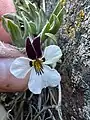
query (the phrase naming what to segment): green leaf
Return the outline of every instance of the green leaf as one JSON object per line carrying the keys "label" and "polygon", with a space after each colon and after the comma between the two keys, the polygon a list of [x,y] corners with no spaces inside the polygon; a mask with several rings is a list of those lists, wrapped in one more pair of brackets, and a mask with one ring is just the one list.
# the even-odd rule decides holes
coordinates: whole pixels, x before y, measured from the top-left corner
{"label": "green leaf", "polygon": [[[34,19],[32,15],[31,16],[30,12],[23,12],[25,11],[22,12],[26,19],[29,21],[32,20],[30,21],[34,21]],[[21,16],[22,16],[22,15],[21,14]]]}
{"label": "green leaf", "polygon": [[24,7],[26,7],[26,9],[29,9],[29,5],[27,4],[29,4],[29,0],[24,0]]}
{"label": "green leaf", "polygon": [[63,20],[63,16],[65,12],[64,6],[59,12],[57,15],[58,18],[60,22],[60,26],[62,24]]}
{"label": "green leaf", "polygon": [[31,34],[31,29],[29,23],[23,14],[24,13],[21,13],[24,21],[24,32],[23,39],[27,39],[25,38]]}
{"label": "green leaf", "polygon": [[23,13],[26,18],[28,18],[28,20],[34,20],[33,16],[32,15],[29,10],[25,8],[22,6],[18,6],[18,7],[20,10],[20,16],[22,16],[21,12],[22,13]]}
{"label": "green leaf", "polygon": [[22,24],[22,18],[15,13],[10,13],[12,14],[8,13],[4,15],[5,19],[10,19],[11,20],[20,27],[21,27],[20,24],[21,22]]}
{"label": "green leaf", "polygon": [[50,26],[50,30],[49,28],[50,32],[51,33],[56,34],[60,27],[60,23],[59,20],[56,15],[53,14],[53,21],[51,25]]}
{"label": "green leaf", "polygon": [[22,38],[21,32],[19,28],[13,21],[9,20],[8,21],[8,26],[9,32],[11,36],[12,40],[15,46],[16,45],[18,47],[24,47],[25,43],[23,42],[25,42]]}
{"label": "green leaf", "polygon": [[41,20],[40,14],[36,11],[37,18],[36,16],[35,22],[37,34],[40,32],[40,28]]}
{"label": "green leaf", "polygon": [[48,37],[45,35],[45,33],[49,33],[50,25],[51,24],[47,21],[46,25],[45,25],[40,34],[42,42],[43,41]]}
{"label": "green leaf", "polygon": [[52,39],[55,44],[57,44],[57,40],[55,36],[56,35],[54,35],[50,33],[45,33],[45,35],[49,37],[51,39]]}
{"label": "green leaf", "polygon": [[37,17],[35,7],[32,3],[29,2],[28,7],[29,8],[26,8],[22,6],[18,6],[18,7],[22,13],[22,10],[24,15],[24,16],[28,18],[28,20],[30,20],[34,21],[36,18]]}
{"label": "green leaf", "polygon": [[18,6],[18,8],[22,11],[27,12],[27,9],[22,6]]}
{"label": "green leaf", "polygon": [[22,12],[22,14],[24,22],[24,34],[23,39],[26,39],[26,37],[32,35],[36,35],[36,27],[35,23],[31,21],[29,22],[25,17],[23,14]]}
{"label": "green leaf", "polygon": [[59,1],[52,14],[51,15],[49,20],[50,24],[50,33],[56,34],[60,27],[63,21],[64,10],[64,6],[62,6],[61,2],[63,1]]}
{"label": "green leaf", "polygon": [[42,29],[45,25],[46,24],[47,18],[42,8],[39,10],[40,19],[41,18],[40,31],[42,30]]}
{"label": "green leaf", "polygon": [[6,13],[8,14],[4,14],[3,16],[8,19],[13,20],[17,19],[16,18],[16,16],[18,20],[22,21],[22,18],[18,15],[15,13]]}
{"label": "green leaf", "polygon": [[29,9],[30,14],[33,18],[33,20],[37,17],[36,13],[36,9],[35,11],[31,6]]}
{"label": "green leaf", "polygon": [[29,5],[29,8],[33,13],[37,10],[35,4],[32,4],[30,1],[28,5]]}
{"label": "green leaf", "polygon": [[59,1],[56,6],[51,15],[49,20],[51,24],[53,20],[52,21],[53,15],[54,13],[57,17],[57,15],[62,8],[61,5],[60,0]]}
{"label": "green leaf", "polygon": [[1,19],[2,20],[2,24],[4,28],[7,32],[9,32],[7,24],[7,22],[3,16]]}
{"label": "green leaf", "polygon": [[56,6],[53,12],[53,14],[57,15],[61,8],[61,5],[60,0],[59,1]]}
{"label": "green leaf", "polygon": [[30,21],[29,24],[31,28],[31,33],[34,35],[36,35],[36,26],[34,22]]}
{"label": "green leaf", "polygon": [[36,11],[36,7],[37,8],[35,4],[30,2],[29,0],[28,6],[29,4],[29,8],[30,8],[34,11]]}

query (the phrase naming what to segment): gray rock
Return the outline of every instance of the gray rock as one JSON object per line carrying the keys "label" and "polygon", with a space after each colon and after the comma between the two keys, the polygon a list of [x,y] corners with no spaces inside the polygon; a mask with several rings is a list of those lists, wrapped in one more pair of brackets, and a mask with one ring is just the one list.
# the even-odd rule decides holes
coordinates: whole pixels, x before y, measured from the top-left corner
{"label": "gray rock", "polygon": [[[76,37],[72,39],[68,39],[70,38],[65,34],[64,35],[62,27],[60,32],[59,30],[58,46],[59,45],[62,50],[63,54],[61,63],[57,65],[57,67],[59,71],[62,76],[61,87],[62,85],[62,103],[61,107],[63,120],[90,120],[90,26],[90,21],[88,16],[88,20],[83,23],[82,22],[82,27],[79,29],[81,30],[76,33]],[[56,4],[56,0],[46,0],[47,6],[47,12],[51,13],[52,9]],[[89,6],[90,4],[87,0],[85,4],[84,2],[86,1],[80,1],[77,0],[72,2],[76,2],[79,5],[78,10],[81,10],[80,5],[82,5],[83,7],[82,9],[84,9],[84,6],[83,5]],[[87,11],[88,11],[87,9],[86,13],[87,15]],[[74,22],[74,19],[73,20]]]}

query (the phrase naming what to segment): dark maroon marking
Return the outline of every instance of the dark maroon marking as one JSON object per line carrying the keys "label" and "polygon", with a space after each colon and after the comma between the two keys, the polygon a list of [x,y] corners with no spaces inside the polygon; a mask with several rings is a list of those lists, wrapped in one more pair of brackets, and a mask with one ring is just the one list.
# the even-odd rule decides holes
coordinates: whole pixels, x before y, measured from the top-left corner
{"label": "dark maroon marking", "polygon": [[34,66],[33,65],[31,60],[29,63],[30,67]]}
{"label": "dark maroon marking", "polygon": [[45,62],[45,58],[43,56],[42,61]]}
{"label": "dark maroon marking", "polygon": [[26,40],[26,50],[28,58],[32,59],[36,59],[37,57],[36,52],[32,44],[31,43],[30,39],[28,37]]}
{"label": "dark maroon marking", "polygon": [[37,55],[37,59],[38,58],[42,57],[42,54],[40,41],[40,35],[39,37],[35,37],[33,41],[33,45]]}

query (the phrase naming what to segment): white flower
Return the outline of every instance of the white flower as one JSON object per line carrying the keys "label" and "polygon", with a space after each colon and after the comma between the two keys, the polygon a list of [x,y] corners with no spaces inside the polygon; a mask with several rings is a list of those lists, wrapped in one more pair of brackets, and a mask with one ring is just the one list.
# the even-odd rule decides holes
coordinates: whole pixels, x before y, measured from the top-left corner
{"label": "white flower", "polygon": [[[12,64],[10,68],[10,72],[17,78],[23,78],[28,74],[26,73],[30,72],[30,76],[29,80],[28,85],[29,90],[35,94],[40,94],[42,89],[47,87],[49,86],[54,87],[60,84],[61,77],[59,73],[54,69],[51,69],[48,65],[55,63],[59,60],[62,55],[61,49],[57,46],[55,45],[51,45],[47,47],[46,47],[44,52],[41,58],[41,53],[40,56],[39,55],[40,58],[30,59],[30,57],[28,54],[29,58],[21,57],[15,59]],[[28,51],[27,48],[26,50]],[[32,56],[31,58],[33,58]]]}

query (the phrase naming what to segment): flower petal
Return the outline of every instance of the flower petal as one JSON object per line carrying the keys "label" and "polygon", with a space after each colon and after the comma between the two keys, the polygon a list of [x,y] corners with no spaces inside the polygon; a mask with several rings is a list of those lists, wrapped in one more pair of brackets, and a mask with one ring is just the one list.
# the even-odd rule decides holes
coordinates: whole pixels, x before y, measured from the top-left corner
{"label": "flower petal", "polygon": [[42,57],[42,54],[40,42],[40,36],[36,37],[35,37],[32,42],[31,44],[30,38],[27,38],[26,43],[26,48],[27,54],[30,59],[34,59]]}
{"label": "flower petal", "polygon": [[32,44],[29,38],[27,38],[26,41],[26,50],[28,58],[32,59],[36,59],[36,52],[33,45]]}
{"label": "flower petal", "polygon": [[33,41],[33,45],[35,49],[37,57],[38,58],[42,57],[41,45],[40,40],[40,36],[36,37],[35,37]]}
{"label": "flower petal", "polygon": [[58,61],[62,55],[61,49],[57,46],[55,45],[51,45],[47,47],[46,46],[44,53],[45,60],[44,64],[52,64]]}
{"label": "flower petal", "polygon": [[10,67],[10,72],[17,78],[21,78],[21,79],[25,77],[26,75],[30,70],[31,69],[29,63],[30,60],[28,58],[22,57],[18,57],[20,58],[16,58],[13,62]]}
{"label": "flower petal", "polygon": [[43,71],[45,72],[41,74],[43,75],[40,75],[36,74],[34,67],[31,71],[30,75],[30,79],[28,83],[28,86],[29,90],[35,94],[40,94],[42,89],[48,87],[49,86],[54,87],[60,84],[60,82],[61,78],[59,73],[54,69],[52,69],[49,67],[45,65],[42,67],[44,67]]}
{"label": "flower petal", "polygon": [[28,83],[28,87],[31,92],[35,94],[40,94],[42,89],[42,79],[41,75],[37,75],[33,66],[30,73],[30,79]]}
{"label": "flower petal", "polygon": [[49,86],[54,87],[60,84],[61,78],[60,74],[54,69],[51,69],[49,66],[45,65],[44,66],[44,74],[42,76],[43,83],[43,87],[45,87]]}

